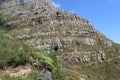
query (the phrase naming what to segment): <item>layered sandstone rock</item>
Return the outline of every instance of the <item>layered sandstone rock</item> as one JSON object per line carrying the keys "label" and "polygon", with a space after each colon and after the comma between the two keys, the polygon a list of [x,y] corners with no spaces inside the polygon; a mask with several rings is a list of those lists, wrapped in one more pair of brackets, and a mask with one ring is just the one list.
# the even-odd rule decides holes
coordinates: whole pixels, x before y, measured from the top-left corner
{"label": "layered sandstone rock", "polygon": [[109,40],[92,26],[88,20],[82,18],[75,14],[62,10],[56,9],[50,1],[51,0],[34,0],[34,2],[24,3],[23,4],[23,0],[18,0],[17,2],[20,4],[22,3],[22,5],[16,5],[18,4],[13,0],[9,0],[7,3],[7,0],[3,2],[1,0],[1,4],[8,4],[12,6],[13,7],[9,7],[1,12],[2,13],[4,13],[4,15],[10,15],[10,19],[5,17],[7,23],[15,27],[15,29],[12,29],[9,33],[10,35],[15,37],[17,39],[21,40],[26,43],[26,44],[31,45],[43,51],[47,54],[51,53],[52,51],[60,53],[64,53],[60,55],[61,60],[66,61],[72,64],[72,63],[79,64],[87,63],[97,61],[103,61],[107,59],[107,55],[113,55],[111,54],[107,54],[111,51],[109,50],[112,46],[113,48],[113,42]]}
{"label": "layered sandstone rock", "polygon": [[0,3],[1,7],[10,7],[22,4],[24,3],[24,0],[1,0]]}

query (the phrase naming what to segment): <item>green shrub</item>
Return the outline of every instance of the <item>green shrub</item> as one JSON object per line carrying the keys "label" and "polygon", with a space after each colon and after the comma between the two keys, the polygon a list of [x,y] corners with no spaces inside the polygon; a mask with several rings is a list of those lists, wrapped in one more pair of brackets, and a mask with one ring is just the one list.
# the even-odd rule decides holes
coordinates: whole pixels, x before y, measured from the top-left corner
{"label": "green shrub", "polygon": [[32,69],[32,71],[26,78],[26,80],[36,80],[39,76],[39,70],[35,69]]}
{"label": "green shrub", "polygon": [[25,64],[25,63],[29,62],[29,56],[34,53],[34,49],[33,49],[30,47],[19,41],[8,39],[10,38],[5,35],[6,34],[0,33],[0,68],[2,69],[6,67],[12,66],[15,67],[19,65]]}
{"label": "green shrub", "polygon": [[2,80],[25,80],[25,79],[21,77],[18,77],[7,75],[3,76],[2,75]]}
{"label": "green shrub", "polygon": [[52,53],[49,55],[54,62],[54,65],[56,69],[52,74],[53,74],[52,78],[53,76],[53,80],[66,80],[65,77],[64,73],[61,71],[60,64],[58,61],[57,56],[55,53]]}
{"label": "green shrub", "polygon": [[13,27],[7,24],[6,23],[1,14],[0,17],[0,32],[2,30],[3,31],[7,31],[12,29]]}
{"label": "green shrub", "polygon": [[34,54],[34,57],[38,59],[40,62],[44,63],[46,68],[52,70],[54,72],[56,69],[54,65],[55,64],[53,60],[49,57],[46,55],[42,53],[37,52],[37,53]]}

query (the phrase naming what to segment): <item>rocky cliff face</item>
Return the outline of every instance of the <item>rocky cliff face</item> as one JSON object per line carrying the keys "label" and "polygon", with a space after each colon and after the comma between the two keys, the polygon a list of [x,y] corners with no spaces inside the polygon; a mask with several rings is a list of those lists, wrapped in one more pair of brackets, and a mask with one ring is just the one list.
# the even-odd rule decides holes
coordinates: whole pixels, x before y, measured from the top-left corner
{"label": "rocky cliff face", "polygon": [[34,0],[35,5],[34,10],[35,8],[35,12],[38,12],[42,10],[54,10],[55,8],[50,1],[51,0]]}
{"label": "rocky cliff face", "polygon": [[9,7],[21,4],[25,3],[24,2],[23,0],[1,0],[0,3],[1,7]]}
{"label": "rocky cliff face", "polygon": [[[113,42],[108,39],[102,34],[93,27],[88,20],[82,18],[75,14],[62,10],[56,9],[49,0],[35,0],[34,3],[25,3],[21,5],[16,5],[20,7],[17,7],[15,6],[16,2],[13,0],[9,1],[8,3],[4,2],[1,4],[7,5],[5,4],[13,5],[14,2],[14,6],[13,7],[9,7],[9,9],[2,10],[0,14],[5,13],[4,16],[5,19],[8,24],[14,26],[14,28],[13,29],[9,31],[9,34],[22,41],[29,45],[31,45],[43,51],[44,51],[45,54],[49,54],[52,52],[54,52],[58,54],[59,55],[58,58],[61,62],[66,63],[73,65],[81,65],[79,66],[86,64],[106,61],[113,57],[113,55],[118,56],[120,53],[119,47]],[[20,3],[24,1],[20,0],[19,0]],[[86,80],[81,78],[80,80]],[[115,54],[114,52],[115,50]]]}

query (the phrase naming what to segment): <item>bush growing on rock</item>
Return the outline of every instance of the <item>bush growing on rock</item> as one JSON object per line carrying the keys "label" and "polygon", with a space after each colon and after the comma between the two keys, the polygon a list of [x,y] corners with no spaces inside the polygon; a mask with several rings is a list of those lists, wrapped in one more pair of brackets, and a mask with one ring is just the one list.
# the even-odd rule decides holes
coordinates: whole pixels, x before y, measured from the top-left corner
{"label": "bush growing on rock", "polygon": [[49,69],[54,72],[56,69],[54,64],[55,64],[53,60],[49,57],[46,55],[42,53],[37,52],[37,53],[34,54],[35,59],[36,58],[45,65],[46,68]]}

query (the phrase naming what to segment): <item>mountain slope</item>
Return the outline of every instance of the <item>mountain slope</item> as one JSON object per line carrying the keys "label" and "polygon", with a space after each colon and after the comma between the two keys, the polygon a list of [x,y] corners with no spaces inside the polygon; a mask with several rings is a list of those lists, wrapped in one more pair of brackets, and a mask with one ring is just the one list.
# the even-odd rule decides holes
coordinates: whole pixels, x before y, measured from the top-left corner
{"label": "mountain slope", "polygon": [[[22,3],[10,6],[2,7],[0,12],[6,23],[12,26],[7,33],[8,34],[16,39],[21,41],[27,44],[27,45],[34,46],[34,48],[41,50],[45,55],[49,55],[53,53],[55,53],[57,60],[58,65],[62,73],[64,73],[65,79],[66,80],[118,80],[120,79],[119,75],[120,71],[120,64],[119,66],[120,60],[120,45],[119,45],[108,39],[101,33],[94,28],[90,23],[89,21],[69,12],[62,10],[56,9],[49,0],[34,0],[34,2]],[[8,2],[5,2],[10,5],[12,5]],[[54,78],[52,79],[57,80],[57,76],[55,79]]]}

